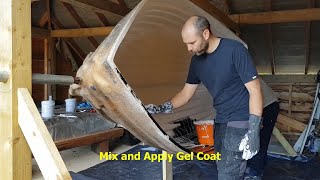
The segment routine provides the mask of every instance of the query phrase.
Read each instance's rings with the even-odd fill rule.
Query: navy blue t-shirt
[[[215,51],[209,54],[204,54],[199,56],[195,55],[192,58],[186,83],[193,84],[198,84],[203,83],[213,97],[213,103],[217,113],[215,123],[225,123],[231,121],[248,121],[249,115],[249,94],[244,84],[252,80],[256,79],[258,75],[255,66],[247,49],[239,42],[231,39],[221,38],[219,45]]]

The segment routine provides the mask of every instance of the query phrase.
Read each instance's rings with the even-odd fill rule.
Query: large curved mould
[[[95,52],[88,55],[83,64],[77,73],[77,75],[81,80],[79,85],[72,85],[70,89],[73,93],[77,92],[92,104],[98,112],[108,119],[121,124],[143,142],[151,146],[163,149],[171,153],[182,152],[190,152],[172,138],[172,129],[178,125],[171,122],[180,118],[189,117],[200,119],[211,118],[215,115],[212,107],[212,100],[205,88],[200,86],[191,101],[185,106],[176,110],[171,114],[152,116],[147,113],[143,104],[152,103],[158,104],[163,102],[170,98],[183,87],[191,57],[181,39],[180,31],[183,24],[189,17],[196,14],[206,16],[212,24],[212,30],[217,36],[230,38],[242,41],[235,35],[218,21],[188,0],[181,0],[177,1],[169,0],[143,0],[115,27],[113,31],[102,43]]]

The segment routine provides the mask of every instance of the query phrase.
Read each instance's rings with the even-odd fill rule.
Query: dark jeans
[[[239,180],[243,179],[244,172],[246,167],[246,161],[242,159],[242,153],[238,150],[240,142],[243,137],[247,132],[247,128],[241,128],[231,127],[226,123],[215,123],[215,130],[214,134],[215,140],[214,142],[215,152],[220,152],[221,156],[221,160],[217,161],[218,177],[219,180]]]
[[[274,102],[263,109],[263,127],[260,131],[260,149],[257,155],[254,156],[254,157],[247,161],[247,167],[249,167],[256,171],[257,175],[262,175],[267,161],[267,153],[268,147],[273,129],[279,112],[279,104],[278,102]]]

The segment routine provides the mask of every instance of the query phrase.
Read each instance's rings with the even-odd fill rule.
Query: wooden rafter
[[[315,21],[320,20],[320,8],[311,8],[309,9],[292,10],[276,11],[266,12],[252,13],[238,14],[230,15],[229,17],[235,22],[241,24],[258,24],[279,23],[295,22],[308,21]]]
[[[303,73],[308,74],[309,65],[310,51],[310,41],[311,25],[311,21],[307,21],[309,22],[306,22],[305,27],[305,72]],[[308,0],[308,7],[311,8],[315,7],[315,0]]]
[[[96,14],[100,20],[104,25],[105,26],[110,26],[110,24],[108,20],[105,16],[104,14],[97,12],[96,13]]]
[[[211,15],[227,26],[229,28],[235,31],[236,32],[240,32],[240,30],[238,24],[231,20],[230,17],[222,12],[213,5],[207,0],[189,0],[193,3]]]
[[[127,15],[131,10],[131,9],[127,8],[123,8],[120,4],[112,2],[108,0],[102,0],[104,1],[98,0],[61,0],[61,1],[69,3],[73,5],[76,5],[84,7],[91,7],[92,10],[97,11],[105,11],[113,13],[118,15],[123,16]]]
[[[77,54],[82,60],[83,61],[85,59],[86,55],[83,51],[73,39],[69,38],[65,39],[65,40]],[[63,28],[63,26],[61,22],[56,18],[52,20],[52,23],[55,25],[56,29],[57,29]]]
[[[87,24],[85,23],[76,11],[71,4],[64,2],[61,3],[66,7],[66,8],[74,19],[75,19],[78,24],[80,28],[88,28]],[[95,48],[96,48],[100,45],[99,44],[95,38],[93,37],[88,37],[88,39]]]

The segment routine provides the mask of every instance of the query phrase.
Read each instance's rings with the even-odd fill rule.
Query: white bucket
[[[75,112],[76,102],[76,98],[69,98],[71,99],[67,99],[65,100],[66,104],[66,112],[73,113]]]
[[[48,101],[42,101],[41,104],[41,114],[42,118],[48,118],[48,119],[53,117],[54,111],[55,102],[53,101],[51,96],[50,96]]]

